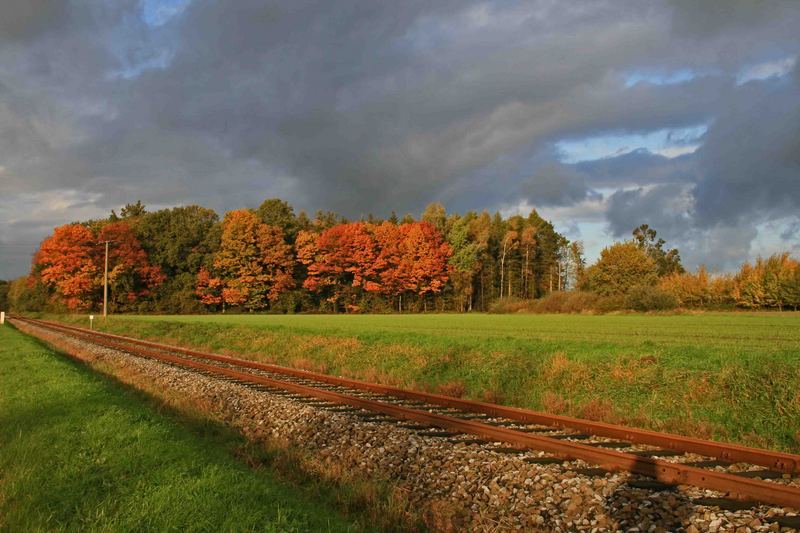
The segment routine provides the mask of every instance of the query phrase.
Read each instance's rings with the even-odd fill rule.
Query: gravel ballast
[[[15,326],[86,362],[132,384],[146,382],[150,391],[163,391],[194,401],[196,405],[208,406],[209,415],[240,430],[245,435],[307,452],[345,472],[356,472],[367,478],[395,483],[407,496],[412,508],[421,510],[433,527],[444,530],[497,531],[513,530],[536,531],[729,531],[742,532],[795,530],[780,527],[773,517],[797,515],[797,510],[764,506],[732,512],[693,503],[692,499],[722,495],[692,487],[660,492],[630,487],[627,481],[642,478],[624,473],[589,476],[575,474],[574,469],[592,467],[586,463],[532,464],[524,461],[544,454],[533,451],[518,454],[491,450],[506,446],[501,443],[487,445],[453,442],[448,438],[422,436],[416,431],[401,427],[403,423],[367,421],[353,412],[337,412],[280,395],[269,393],[100,346],[16,320]]]

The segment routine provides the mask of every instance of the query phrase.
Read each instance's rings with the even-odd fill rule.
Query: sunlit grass
[[[800,313],[716,313],[677,315],[468,315],[446,314],[416,315],[299,315],[115,316],[99,326],[115,332],[157,339],[299,367],[428,390],[463,390],[466,396],[550,411],[800,452]],[[71,317],[71,321],[85,322],[85,317]]]
[[[66,530],[183,531],[352,531],[361,530],[342,517],[331,504],[309,496],[290,484],[273,479],[267,469],[252,470],[231,455],[234,449],[243,445],[242,438],[214,423],[174,419],[174,415],[157,411],[146,398],[71,362],[7,326],[0,326],[0,531]]]

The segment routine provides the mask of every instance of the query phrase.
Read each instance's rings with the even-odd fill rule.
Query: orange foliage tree
[[[34,271],[46,286],[71,310],[86,309],[100,302],[105,258],[103,247],[97,244],[103,241],[112,241],[109,251],[109,288],[111,309],[121,309],[131,305],[141,297],[149,295],[152,290],[165,280],[159,268],[151,265],[140,243],[126,222],[114,222],[102,225],[96,233],[89,227],[78,224],[71,224],[57,227],[52,234],[43,241],[34,257]]]
[[[339,224],[325,230],[318,234],[307,231],[303,231],[298,234],[296,244],[298,260],[307,267],[307,276],[303,285],[305,289],[323,294],[325,299],[336,307],[340,302],[350,306],[355,306],[354,301],[358,294],[363,291],[376,292],[380,290],[380,286],[376,268],[376,261],[379,252],[374,233],[374,226],[363,222]]]
[[[197,276],[196,293],[205,305],[225,304],[241,306],[251,310],[264,309],[280,295],[294,286],[292,274],[294,263],[291,246],[285,243],[283,231],[277,227],[265,224],[250,210],[243,209],[229,212],[225,217],[219,251],[215,254],[213,262],[214,277],[205,269],[201,269]]]
[[[735,302],[738,306],[752,309],[763,308],[777,308],[781,310],[785,307],[797,308],[800,303],[797,298],[800,294],[800,276],[798,272],[800,264],[790,257],[789,253],[780,253],[773,255],[766,259],[759,257],[753,265],[745,263],[733,279],[732,295]]]
[[[326,300],[336,305],[343,303],[351,309],[356,309],[356,299],[365,292],[379,292],[389,296],[397,296],[401,299],[404,293],[411,292],[419,296],[440,292],[447,281],[449,273],[448,260],[452,251],[437,229],[429,222],[418,222],[396,225],[386,221],[379,225],[360,222],[336,225],[317,234],[306,231],[299,233],[296,244],[298,260],[307,266],[308,275],[303,285],[306,289],[323,294]]]
[[[96,260],[95,235],[89,228],[78,224],[69,224],[55,228],[52,235],[44,239],[34,257],[34,271],[37,272],[43,283],[56,293],[68,308],[74,310],[87,308],[91,306],[99,275],[103,274]]]

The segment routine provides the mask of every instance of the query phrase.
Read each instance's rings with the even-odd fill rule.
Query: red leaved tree
[[[150,295],[152,290],[159,286],[166,278],[159,267],[150,264],[147,255],[129,224],[125,222],[112,222],[100,228],[97,238],[99,242],[111,241],[109,248],[109,301],[113,309],[123,309],[128,307],[139,299]],[[104,260],[104,251],[101,246],[96,246],[95,258],[99,264]]]
[[[159,268],[151,265],[146,254],[128,224],[124,222],[114,222],[103,225],[96,234],[88,227],[77,224],[64,225],[56,228],[51,236],[45,239],[34,257],[34,273],[38,273],[41,279],[67,307],[74,310],[87,309],[101,302],[105,255],[103,247],[97,245],[103,241],[112,241],[109,251],[109,290],[112,309],[125,308],[148,294],[165,280]]]
[[[95,236],[90,228],[77,224],[69,224],[55,228],[52,235],[46,238],[41,244],[33,259],[34,269],[45,285],[55,292],[69,309],[73,310],[90,308],[96,293],[98,278],[103,272],[98,267],[95,255]]]
[[[307,276],[303,286],[308,290],[324,293],[327,300],[336,306],[340,301],[353,306],[360,290],[376,292],[380,289],[379,280],[376,269],[376,260],[379,252],[373,231],[374,225],[362,222],[335,225],[317,234],[305,231],[298,233],[296,244],[298,260],[307,266]]]
[[[196,282],[196,288],[195,293],[203,304],[209,306],[215,306],[221,304],[223,300],[222,297],[223,283],[221,279],[217,277],[213,277],[205,267],[201,267],[197,275]]]
[[[326,299],[336,305],[342,302],[352,306],[361,291],[382,293],[389,296],[398,296],[402,310],[402,294],[410,292],[422,297],[430,293],[439,293],[448,279],[449,268],[447,262],[452,250],[434,226],[426,222],[416,222],[399,226],[386,222],[379,225],[357,222],[337,225],[318,233],[300,232],[296,243],[298,259],[307,266],[308,276],[303,284],[306,289],[323,294]]]

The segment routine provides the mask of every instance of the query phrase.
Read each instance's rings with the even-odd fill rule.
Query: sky
[[[527,1],[305,0],[4,0],[0,25],[0,280],[24,275],[37,244],[57,225],[105,215],[139,199],[151,209],[200,203],[219,212],[258,205],[265,198],[282,197],[300,211],[333,210],[352,218],[396,212],[419,214],[430,201],[442,202],[450,212],[487,209],[508,215],[536,209],[569,238],[583,241],[590,262],[611,242],[629,237],[633,228],[645,222],[680,251],[686,266],[730,271],[746,260],[784,250],[800,255],[800,7],[798,0],[531,0]]]

